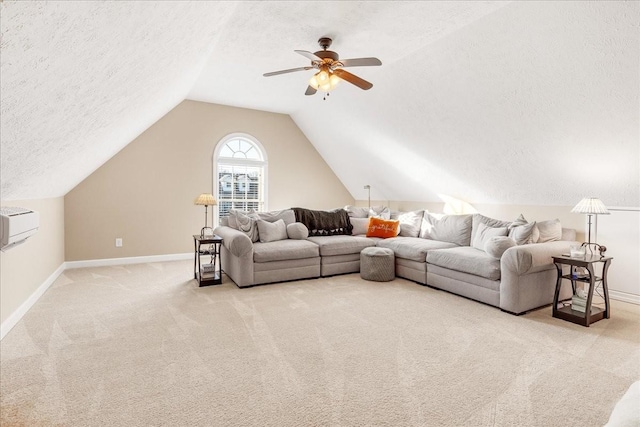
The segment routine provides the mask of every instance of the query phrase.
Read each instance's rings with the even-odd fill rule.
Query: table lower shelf
[[[584,326],[588,326],[590,324],[603,319],[605,314],[605,310],[599,307],[593,306],[591,308],[591,314],[574,310],[569,306],[562,306],[553,311],[553,317],[561,319]]]
[[[222,284],[222,274],[218,271],[205,271],[201,269],[198,275],[197,279],[200,287],[205,286],[220,284]]]

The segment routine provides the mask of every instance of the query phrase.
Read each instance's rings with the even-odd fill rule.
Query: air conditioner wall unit
[[[39,228],[39,213],[31,210],[15,207],[0,208],[0,250],[7,250],[23,242],[29,237],[35,234]]]

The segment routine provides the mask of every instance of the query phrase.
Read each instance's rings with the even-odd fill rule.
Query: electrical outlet
[[[115,246],[118,247],[122,247],[123,245],[123,239],[121,238],[116,238],[115,241]]]

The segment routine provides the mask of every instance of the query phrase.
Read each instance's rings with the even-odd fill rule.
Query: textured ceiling
[[[355,198],[365,199],[364,184],[372,185],[372,199],[437,201],[442,193],[475,203],[570,205],[591,194],[614,206],[640,206],[640,100],[640,2],[194,2],[5,2],[1,2],[1,74],[2,200],[62,196],[184,98],[290,114]],[[344,82],[328,98],[303,96],[311,71],[264,78],[263,72],[308,65],[293,49],[316,51],[319,36],[334,37],[333,49],[344,58],[377,56],[384,66],[350,69],[375,85],[371,91],[362,91]]]
[[[139,2],[5,1],[0,3],[1,49],[0,87],[1,141],[1,198],[5,200],[57,197],[65,194],[141,133],[185,98],[209,55],[218,35],[212,22],[224,23],[236,5],[223,3],[189,2]]]

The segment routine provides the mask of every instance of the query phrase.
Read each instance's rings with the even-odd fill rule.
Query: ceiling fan
[[[379,59],[372,57],[340,60],[339,56],[336,52],[328,50],[332,43],[332,39],[327,37],[322,37],[317,41],[323,50],[318,51],[314,53],[302,50],[295,50],[295,52],[311,60],[311,66],[294,68],[266,73],[262,75],[267,77],[294,72],[315,69],[320,70],[311,77],[305,95],[314,95],[319,89],[327,94],[337,85],[340,80],[344,80],[364,90],[370,89],[374,85],[369,82],[345,70],[344,67],[367,66],[378,66],[383,65]]]

